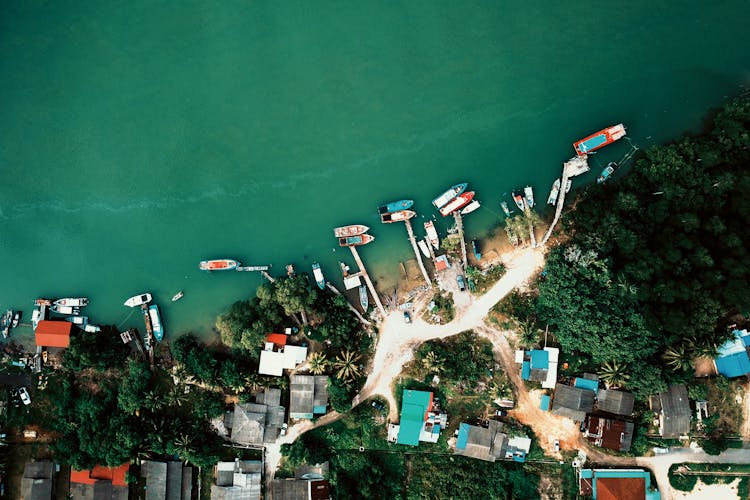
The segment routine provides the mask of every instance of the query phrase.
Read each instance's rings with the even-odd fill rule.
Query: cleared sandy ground
[[[737,490],[740,479],[737,479],[731,483],[725,484],[717,484],[707,485],[699,480],[692,492],[684,492],[676,490],[672,490],[672,498],[676,500],[680,499],[703,500],[725,500],[740,499]]]

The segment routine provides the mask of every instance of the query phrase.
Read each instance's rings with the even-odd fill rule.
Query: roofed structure
[[[576,421],[583,421],[587,413],[593,410],[594,395],[593,391],[561,384],[556,384],[554,398],[552,408],[552,413],[566,417]]]
[[[493,462],[498,459],[504,458],[508,441],[508,436],[501,432],[502,426],[500,422],[491,419],[487,428],[461,423],[459,427],[458,436],[455,448],[455,453],[461,455],[488,461]]]
[[[312,479],[308,480],[304,479],[275,479],[271,484],[271,493],[270,498],[273,500],[330,500],[330,485],[328,480],[322,479]]]
[[[190,500],[192,493],[192,467],[185,466],[180,462],[175,461],[163,462],[146,460],[141,463],[141,475],[145,480],[146,484],[145,488],[146,496],[146,500]]]
[[[651,487],[651,476],[649,471],[638,469],[582,469],[579,474],[579,493],[585,497],[591,497],[595,500],[660,500],[659,490]]]
[[[602,389],[598,393],[597,404],[597,408],[602,411],[619,415],[628,416],[632,414],[634,405],[634,397],[631,393],[622,391]]]
[[[82,471],[71,470],[70,477],[70,493],[75,500],[128,500],[128,487],[124,477],[130,468],[127,463],[115,468],[106,467],[97,465],[94,469]]]
[[[299,346],[277,344],[273,342],[267,342],[264,350],[260,351],[260,360],[258,373],[267,375],[278,376],[283,376],[283,369],[293,369],[298,365],[304,362],[307,356],[307,347]],[[272,334],[279,335],[284,336],[281,334]]]
[[[54,481],[55,465],[52,461],[45,460],[30,462],[25,465],[24,472],[21,482],[21,496],[22,500],[51,500],[54,488]]]
[[[750,333],[746,329],[742,330],[733,330],[733,338],[727,341],[719,348],[716,359],[714,361],[717,372],[728,378],[738,377],[750,373]]]
[[[70,336],[74,325],[70,322],[66,321],[40,320],[35,331],[36,346],[63,348],[67,348],[70,343]]]
[[[325,414],[328,403],[328,394],[327,389],[328,377],[324,375],[295,375],[290,377],[290,397],[289,414],[290,418],[301,419],[312,419],[315,414]]]
[[[669,386],[668,390],[657,395],[651,397],[651,405],[653,410],[659,414],[659,428],[661,436],[665,438],[676,439],[685,434],[689,433],[690,429],[691,412],[687,390],[685,384],[674,384]]]
[[[557,374],[559,353],[559,349],[552,347],[546,347],[543,349],[531,350],[529,351],[517,350],[515,354],[515,359],[516,363],[521,364],[521,374],[523,380],[536,381],[541,383],[543,388],[554,388],[557,378]]]
[[[279,405],[281,394],[279,389],[269,389],[255,397],[258,403],[251,403],[235,404],[233,411],[225,413],[224,424],[228,439],[237,444],[260,446],[264,443],[274,442],[278,436],[285,419],[285,408]]]
[[[211,500],[259,500],[261,492],[262,466],[261,461],[237,460],[234,462],[219,462],[216,466],[216,484],[212,485],[211,490]]]
[[[415,446],[419,445],[419,439],[421,431],[427,417],[428,412],[432,409],[433,401],[433,396],[432,392],[412,390],[403,390],[402,406],[397,443]]]
[[[611,419],[599,416],[588,416],[585,426],[584,436],[592,443],[598,446],[617,451],[629,451],[632,441],[634,430],[634,423],[616,419]]]

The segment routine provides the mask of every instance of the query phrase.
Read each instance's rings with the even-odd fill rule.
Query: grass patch
[[[502,264],[496,264],[484,270],[480,270],[474,267],[470,266],[467,268],[466,277],[473,283],[473,287],[469,287],[472,294],[479,296],[483,294],[505,274],[506,270]]]
[[[422,318],[425,321],[432,324],[444,324],[448,323],[454,319],[455,315],[453,296],[451,292],[445,292],[439,291],[434,294],[431,300],[432,308],[428,307],[423,314]]]
[[[669,474],[670,485],[674,488],[683,491],[692,491],[697,483],[699,479],[705,484],[728,484],[739,478],[741,479],[739,487],[742,491],[740,491],[740,498],[748,498],[748,477],[730,474],[733,473],[750,473],[750,464],[713,464],[691,463],[682,463],[678,464],[674,464],[670,467]],[[728,475],[712,475],[711,472],[716,472],[729,473]],[[709,474],[695,474],[695,472],[706,472]]]

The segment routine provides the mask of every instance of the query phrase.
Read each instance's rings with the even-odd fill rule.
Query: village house
[[[328,462],[316,466],[305,465],[298,467],[295,471],[295,477],[287,479],[274,479],[271,484],[270,493],[270,500],[331,500],[330,487],[329,481],[325,479],[329,469]]]
[[[492,462],[496,460],[505,458],[505,454],[508,443],[508,435],[502,432],[502,423],[495,420],[490,420],[487,428],[464,423],[460,423],[455,448],[455,454]]]
[[[616,451],[629,451],[632,441],[634,430],[634,424],[623,420],[606,418],[601,416],[589,415],[584,422],[584,436],[594,445]]]
[[[280,405],[281,393],[280,389],[268,387],[265,391],[256,395],[256,403],[241,403],[235,404],[233,411],[226,412],[224,418],[213,421],[214,426],[220,434],[235,444],[249,446],[261,446],[265,443],[274,442],[278,437],[285,418],[285,408]]]
[[[328,402],[328,393],[327,389],[328,377],[324,375],[294,375],[290,377],[290,394],[289,417],[293,419],[312,419],[316,415],[326,414]]]
[[[390,424],[388,430],[388,441],[417,447],[420,441],[437,443],[441,429],[447,427],[447,414],[438,410],[435,406],[432,392],[413,390],[403,390],[400,423],[396,425]]]
[[[70,495],[75,499],[108,500],[128,500],[128,486],[125,480],[125,477],[129,469],[129,464],[125,463],[118,467],[112,468],[98,465],[91,470],[80,471],[72,469],[70,473]]]
[[[731,378],[750,374],[750,333],[745,329],[741,330],[734,330],[732,338],[724,343],[718,350],[717,356],[714,361],[716,371],[728,378]]]
[[[166,462],[146,460],[141,463],[141,476],[145,481],[145,500],[191,500],[192,494],[192,486],[193,468],[178,461],[172,461]]]
[[[587,413],[591,412],[593,408],[595,394],[592,390],[560,384],[556,384],[552,408],[552,413],[572,419],[572,420],[582,422],[585,418]]]
[[[287,345],[288,336],[284,334],[273,333],[268,335],[264,348],[260,353],[260,360],[258,373],[263,375],[282,376],[284,368],[291,370],[300,364],[304,363],[307,356],[307,347],[301,346]]]
[[[691,413],[687,389],[684,384],[674,384],[669,386],[668,390],[650,398],[650,405],[652,410],[658,415],[659,421],[659,434],[664,438],[673,439],[677,439],[690,432]]]
[[[579,492],[582,497],[597,500],[660,500],[660,494],[657,488],[651,486],[651,475],[649,471],[640,469],[582,469],[579,473]]]
[[[21,483],[21,492],[22,500],[52,500],[55,486],[54,480],[56,468],[55,464],[51,461],[47,460],[43,460],[26,463]]]
[[[233,462],[219,462],[216,466],[216,484],[211,485],[211,500],[260,500],[261,494],[262,466],[262,462],[255,460],[240,460],[238,459]]]
[[[599,411],[611,413],[616,415],[627,416],[632,415],[634,404],[634,398],[633,394],[623,391],[608,389],[603,389],[598,392],[596,405]]]
[[[553,389],[557,381],[559,349],[551,347],[545,347],[544,349],[530,350],[529,351],[519,350],[515,351],[515,362],[521,365],[521,376],[523,380],[540,382],[543,388]]]

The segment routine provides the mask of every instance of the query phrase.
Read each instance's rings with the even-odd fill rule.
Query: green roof
[[[419,442],[419,438],[425,419],[426,414],[431,407],[432,393],[423,391],[408,390],[404,390],[403,395],[402,406],[399,431],[396,443],[417,446]]]

